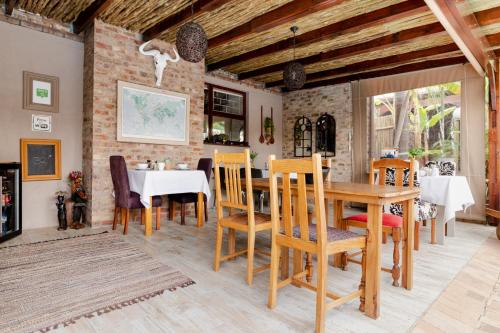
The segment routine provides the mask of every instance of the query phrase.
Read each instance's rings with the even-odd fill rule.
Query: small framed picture
[[[21,151],[22,173],[22,181],[61,180],[61,140],[43,139],[21,139]]]
[[[59,113],[59,78],[57,77],[40,74],[24,71],[23,74],[23,109]]]
[[[34,115],[33,113],[32,118],[32,131],[49,132],[51,132],[51,116],[39,115]]]

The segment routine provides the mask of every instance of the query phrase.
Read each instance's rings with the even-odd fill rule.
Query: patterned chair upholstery
[[[420,221],[424,221],[431,218],[435,217],[436,211],[436,207],[430,203],[420,200],[420,198],[416,198],[414,205],[414,212],[415,220]],[[389,212],[394,215],[403,216],[403,209],[402,204],[398,203],[392,203],[389,207]],[[386,169],[386,185],[395,186],[395,169]],[[404,172],[403,186],[409,186],[409,171],[407,168]],[[414,179],[414,187],[420,187],[420,183],[419,183],[417,178],[417,174],[415,172]]]

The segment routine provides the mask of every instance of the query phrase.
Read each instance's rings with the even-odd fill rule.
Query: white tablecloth
[[[130,186],[130,190],[139,194],[142,203],[146,208],[150,208],[150,196],[180,193],[192,193],[203,192],[207,197],[207,203],[210,198],[210,189],[207,181],[205,172],[198,170],[189,170],[183,171],[177,170],[155,171],[129,170],[128,174]]]
[[[475,203],[468,183],[466,177],[462,176],[426,176],[424,177],[420,177],[421,195],[421,200],[429,202],[443,207],[444,211],[443,216],[444,223],[445,222],[455,217],[455,212],[464,210]]]

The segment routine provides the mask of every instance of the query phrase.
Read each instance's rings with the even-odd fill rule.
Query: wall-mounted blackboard
[[[60,140],[32,139],[21,139],[21,156],[23,168],[22,173],[23,177],[23,181],[48,180],[52,180],[61,179],[61,144]]]

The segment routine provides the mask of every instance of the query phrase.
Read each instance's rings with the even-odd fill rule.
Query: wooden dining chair
[[[405,169],[408,176],[407,183],[409,187],[414,187],[414,167],[413,158],[409,161],[393,158],[388,158],[376,161],[372,159],[370,165],[369,184],[375,184],[375,170],[379,170],[378,179],[378,185],[386,185],[389,183],[395,186],[402,186],[405,182]],[[400,271],[400,256],[399,245],[401,241],[402,234],[403,220],[402,216],[390,213],[382,213],[382,230],[384,237],[391,235],[394,243],[393,256],[393,266],[391,269],[382,267],[382,271],[388,272],[392,274],[393,282],[393,286],[399,286]],[[364,213],[347,217],[343,220],[346,226],[367,229],[368,214]],[[359,253],[350,254],[344,253],[342,263],[343,269],[346,269],[348,260],[355,263],[362,263],[358,260],[354,259]],[[415,239],[418,240],[419,226],[415,222]],[[395,177],[388,181],[386,178],[388,174]],[[391,170],[391,172],[386,171]]]
[[[269,159],[270,195],[271,205],[272,233],[271,269],[268,302],[268,308],[275,308],[277,301],[277,290],[289,284],[308,289],[316,292],[316,332],[325,332],[325,311],[359,297],[361,302],[360,310],[364,312],[364,300],[366,261],[366,236],[328,226],[325,216],[325,207],[321,161],[320,154],[314,154],[310,160],[276,160],[273,154]],[[359,289],[345,296],[340,296],[327,290],[328,256],[352,249],[361,249],[363,253],[363,265]],[[315,224],[309,224],[307,214],[306,174],[313,174],[315,213]],[[303,279],[307,274],[307,269],[303,269],[303,253],[309,253],[317,256],[317,277],[315,286]],[[293,275],[281,281],[277,280],[281,253],[285,254],[282,262],[286,261],[289,247],[293,249]],[[282,177],[282,209],[280,215],[278,181],[278,176]],[[296,186],[291,184],[290,173],[297,173]],[[292,202],[295,202],[294,217],[292,217]],[[331,303],[326,303],[326,297],[333,299]]]
[[[220,262],[228,260],[247,253],[247,284],[252,285],[254,274],[265,270],[269,268],[269,264],[254,269],[254,253],[259,253],[264,254],[266,253],[255,248],[255,238],[257,232],[266,231],[271,229],[271,218],[269,214],[258,213],[254,211],[254,204],[252,186],[250,155],[250,150],[245,148],[244,152],[238,153],[220,153],[215,150],[214,155],[215,186],[216,190],[216,206],[217,224],[216,245],[214,263],[214,270],[219,272]],[[247,233],[247,249],[236,251],[235,246],[236,231]],[[222,257],[222,243],[224,228],[228,228],[228,254]],[[243,200],[242,187],[242,176],[240,168],[244,167],[244,176],[246,196],[246,201]],[[224,173],[225,185],[225,196],[223,197],[221,186],[221,173],[222,169]],[[224,208],[229,209],[229,215],[224,216]]]

